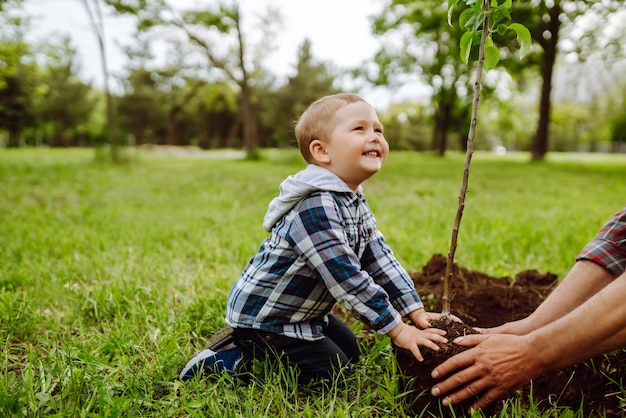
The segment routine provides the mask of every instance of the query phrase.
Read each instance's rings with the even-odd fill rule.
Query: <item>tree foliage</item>
[[[297,55],[297,62],[294,69],[294,74],[288,77],[286,84],[278,88],[275,93],[271,93],[271,86],[267,86],[263,95],[263,101],[260,105],[260,116],[263,126],[272,127],[273,132],[266,132],[271,139],[265,146],[283,146],[292,144],[294,123],[313,101],[322,96],[339,92],[335,85],[336,76],[327,63],[317,61],[311,52],[312,46],[310,40],[305,39],[299,48]]]
[[[76,51],[71,45],[70,41],[67,37],[47,46],[48,61],[44,69],[44,75],[46,82],[40,85],[40,98],[38,107],[39,123],[40,128],[46,124],[49,129],[49,144],[55,146],[71,146],[70,136],[80,136],[96,105],[95,97],[91,96],[91,86],[83,82],[79,77],[79,69],[76,60]]]
[[[431,148],[443,155],[448,146],[448,134],[450,130],[459,132],[467,125],[466,120],[456,120],[453,115],[467,113],[456,111],[460,108],[468,108],[470,104],[468,91],[468,65],[458,59],[460,52],[458,40],[461,35],[461,28],[448,28],[448,9],[445,3],[435,0],[410,1],[406,0],[390,0],[383,8],[380,15],[375,18],[373,25],[373,33],[380,38],[383,46],[376,54],[375,60],[380,69],[376,80],[378,84],[398,85],[406,82],[409,74],[415,74],[432,89],[432,101],[435,109]],[[459,12],[454,12],[457,17]]]
[[[82,0],[83,5],[93,32],[96,37],[100,54],[100,61],[104,85],[104,89],[106,108],[106,113],[108,141],[111,151],[111,156],[113,161],[119,161],[119,156],[117,150],[116,126],[114,112],[114,107],[110,84],[110,79],[107,55],[105,43],[105,30],[101,2],[104,0]]]
[[[461,27],[474,27],[479,20],[477,14],[471,21],[469,12],[454,8],[448,16],[448,10],[442,2],[430,0],[388,0],[374,21],[373,32],[380,38],[384,45],[375,58],[381,70],[377,81],[383,84],[390,82],[404,83],[410,74],[416,75],[432,89],[435,109],[433,143],[438,146],[440,154],[444,152],[447,145],[447,130],[459,130],[451,121],[452,109],[467,107],[468,79],[463,75],[468,72],[464,62],[471,58],[469,45],[477,43],[476,35],[460,34]],[[548,149],[551,102],[550,98],[553,85],[553,74],[558,59],[583,60],[600,53],[604,57],[613,61],[624,56],[620,30],[612,32],[606,24],[611,16],[620,10],[622,2],[617,0],[608,0],[600,2],[593,0],[531,0],[514,2],[510,12],[517,17],[513,26],[505,25],[514,31],[506,33],[501,25],[492,28],[494,35],[498,37],[496,45],[487,45],[486,54],[488,66],[501,60],[503,65],[510,73],[518,75],[533,67],[542,79],[537,126],[531,147],[533,159],[543,159]],[[518,42],[527,35],[516,23],[521,24],[529,30],[533,45],[523,60],[515,59],[521,48],[527,48],[528,42]],[[461,21],[458,29],[445,30],[447,21]],[[493,2],[500,10],[510,2],[506,0]],[[461,54],[464,58],[458,64],[453,60]],[[460,45],[456,42],[461,36],[465,36]],[[481,2],[469,2],[474,5]],[[506,18],[506,11],[501,15]]]
[[[0,128],[8,131],[8,146],[19,146],[22,140],[22,133],[25,129],[34,125],[35,121],[35,112],[32,99],[35,95],[38,76],[38,68],[33,47],[26,42],[25,36],[30,26],[30,19],[21,14],[18,8],[12,9],[6,8],[0,16]]]
[[[257,131],[253,147],[293,146],[293,124],[306,105],[319,96],[336,92],[341,81],[343,89],[370,89],[353,78],[373,69],[371,60],[349,73],[314,58],[310,41],[306,40],[297,52],[297,62],[287,77],[279,78],[266,69],[264,60],[273,49],[280,18],[270,9],[249,24],[247,15],[241,17],[237,1],[225,0],[189,10],[180,10],[175,2],[161,0],[89,0],[90,4],[100,4],[105,15],[114,11],[135,15],[137,31],[127,46],[134,49],[123,72],[109,75],[118,79],[123,88],[119,96],[112,95],[118,128],[117,140],[211,147],[241,147],[250,139],[243,130],[249,120],[247,132]],[[490,27],[493,44],[486,47],[486,66],[499,65],[486,76],[481,91],[482,122],[478,129],[481,140],[475,146],[485,150],[501,144],[519,150],[530,150],[532,138],[539,138],[540,124],[552,134],[546,150],[608,149],[614,115],[622,108],[615,82],[624,74],[610,66],[623,55],[624,44],[618,41],[624,13],[614,12],[618,1],[606,0],[602,2],[563,0],[556,2],[533,0],[515,2],[511,13],[529,29],[534,42],[526,58],[518,59],[520,34],[501,9],[502,24]],[[390,143],[397,149],[434,149],[441,153],[448,149],[462,149],[466,144],[471,105],[471,75],[475,65],[477,32],[459,43],[463,26],[470,29],[477,22],[464,7],[455,8],[450,15],[442,2],[431,0],[387,0],[383,12],[372,21],[375,34],[383,44],[376,58],[378,72],[368,72],[369,80],[386,87],[408,86],[417,79],[432,92],[432,102],[396,102],[396,96],[385,110],[380,108]],[[35,42],[22,35],[31,33],[28,15],[19,12],[21,0],[2,2],[0,33],[0,140],[13,145],[40,143],[76,145],[106,141],[105,92],[80,83],[77,56],[69,67],[61,55],[77,53],[56,43],[57,55],[43,52],[55,37]],[[50,118],[65,105],[68,113],[91,108],[91,114],[66,118],[75,122],[63,129]],[[555,4],[561,7],[558,32],[552,32],[550,12]],[[554,61],[549,63],[545,50],[557,45]],[[492,1],[492,9],[500,9],[509,3],[505,0]],[[60,93],[66,91],[70,106],[62,104]],[[462,23],[458,28],[449,28],[448,20]],[[550,68],[558,75],[542,76]],[[151,55],[158,48],[166,54]],[[613,82],[602,71],[611,72]],[[541,101],[535,90],[543,90]],[[539,102],[541,111],[533,112]],[[557,43],[551,33],[558,33]]]

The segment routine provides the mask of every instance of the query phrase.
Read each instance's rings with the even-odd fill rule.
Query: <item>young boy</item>
[[[219,351],[205,350],[188,362],[180,376],[184,381],[205,368],[217,367],[233,372],[243,355],[279,357],[298,369],[298,383],[303,384],[315,380],[332,378],[358,360],[359,350],[355,334],[330,312],[336,302],[348,307],[355,317],[379,333],[388,335],[396,346],[408,349],[421,361],[420,345],[438,350],[437,343],[447,342],[442,330],[429,328],[429,320],[438,318],[440,314],[426,313],[410,277],[397,260],[376,226],[375,219],[363,196],[361,184],[381,169],[390,151],[374,108],[355,94],[337,94],[317,99],[301,116],[295,128],[296,135],[301,154],[309,165],[297,174],[288,177],[280,186],[280,195],[270,202],[263,226],[270,233],[231,290],[227,304],[226,320],[232,331],[237,348]],[[402,318],[407,317],[415,326],[407,325]]]

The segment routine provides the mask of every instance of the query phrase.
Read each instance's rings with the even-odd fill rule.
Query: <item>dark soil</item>
[[[470,326],[491,327],[522,318],[532,313],[558,282],[557,276],[548,272],[544,274],[534,270],[521,271],[514,278],[506,277],[496,278],[455,265],[452,289],[452,313],[464,321],[465,327],[449,331],[447,336],[451,342],[456,335],[475,332]],[[541,410],[547,410],[554,405],[580,412],[585,416],[597,416],[603,413],[608,417],[626,417],[626,410],[622,404],[622,400],[626,394],[621,391],[623,374],[626,370],[626,351],[620,350],[607,356],[601,356],[571,367],[552,372],[538,378],[515,394],[521,402],[527,404],[531,394],[534,404]],[[450,343],[437,352],[421,347],[425,362],[417,362],[408,350],[395,349],[399,369],[404,375],[402,383],[410,393],[413,412],[419,416],[450,416],[450,411],[440,406],[438,399],[430,396],[430,388],[436,383],[429,374],[438,364],[463,349]],[[446,261],[444,256],[436,253],[421,272],[415,272],[412,276],[419,293],[428,311],[441,311],[438,300],[441,293]],[[502,406],[500,402],[483,411],[489,415],[498,413]],[[462,416],[471,402],[455,408],[454,416]]]

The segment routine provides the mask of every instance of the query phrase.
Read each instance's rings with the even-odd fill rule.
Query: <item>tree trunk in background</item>
[[[176,105],[168,112],[167,118],[166,131],[167,132],[166,139],[166,145],[177,145],[177,119],[179,114],[183,107]]]
[[[539,161],[544,159],[548,149],[550,116],[551,110],[551,103],[552,77],[556,58],[557,50],[558,35],[561,23],[559,19],[561,12],[560,4],[557,2],[550,10],[549,16],[550,18],[545,32],[551,35],[548,39],[544,38],[542,44],[544,51],[544,59],[542,69],[542,77],[543,81],[540,100],[539,119],[537,131],[533,139],[531,150],[531,157],[533,161]]]
[[[256,144],[256,137],[255,139],[256,131],[254,121],[254,117],[252,109],[251,98],[251,93],[248,85],[245,82],[240,84],[241,90],[241,111],[243,131],[243,147],[249,157],[255,152]]]
[[[438,155],[443,156],[447,149],[448,129],[451,113],[451,104],[442,96],[439,104],[439,108],[434,119],[435,124],[434,125],[433,140],[432,149],[437,151]]]
[[[9,132],[8,138],[8,142],[7,146],[10,147],[20,147],[21,143],[20,144],[21,133],[21,129],[10,129]]]

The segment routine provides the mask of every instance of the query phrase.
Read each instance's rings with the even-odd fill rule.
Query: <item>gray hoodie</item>
[[[298,203],[302,199],[313,192],[320,191],[324,191],[354,193],[339,177],[330,171],[317,165],[309,164],[305,169],[293,175],[286,178],[279,186],[280,194],[269,203],[267,212],[264,218],[263,226],[266,231],[270,232],[276,223]],[[362,192],[362,187],[359,185],[358,192]]]

